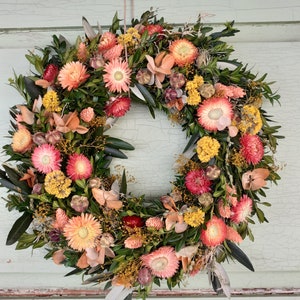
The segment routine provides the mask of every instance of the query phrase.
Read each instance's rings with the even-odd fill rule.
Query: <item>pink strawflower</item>
[[[59,207],[56,211],[56,213],[55,222],[51,225],[55,228],[61,230],[63,230],[65,225],[68,223],[69,219],[64,210],[60,208]]]
[[[89,122],[93,119],[95,115],[94,110],[92,107],[88,107],[88,108],[83,109],[80,114],[81,121],[82,119],[83,121],[88,123]]]
[[[31,159],[34,167],[40,172],[46,174],[60,169],[61,158],[59,150],[56,149],[53,145],[47,144],[42,144],[34,149]]]
[[[240,234],[232,227],[230,226],[226,226],[226,239],[236,243],[241,243],[243,239],[242,238]]]
[[[226,218],[230,218],[231,216],[231,209],[229,205],[224,203],[224,202],[221,198],[218,202],[218,210],[221,217]]]
[[[87,60],[88,54],[88,50],[85,43],[81,42],[78,47],[77,53],[77,57],[79,60],[79,61],[83,62]]]
[[[230,185],[226,184],[226,199],[229,203],[230,205],[235,206],[236,206],[237,202],[238,202],[237,195],[236,187],[235,186],[231,187]]]
[[[231,217],[231,221],[237,224],[241,223],[242,222],[247,221],[247,218],[251,216],[252,211],[253,203],[252,199],[246,195],[243,195],[240,199],[240,200],[237,204],[232,210],[233,214]]]
[[[246,93],[245,93],[244,89],[240,88],[242,87],[234,86],[230,86],[229,88],[231,89],[232,93],[232,98],[235,99],[244,97]]]
[[[199,124],[203,126],[207,130],[212,131],[223,130],[230,125],[233,115],[232,105],[227,98],[210,98],[202,102],[197,111],[198,120]]]
[[[98,51],[101,52],[105,51],[112,48],[113,47],[117,44],[117,39],[115,34],[111,32],[104,32],[100,39],[98,46]]]
[[[262,143],[260,139],[257,135],[244,134],[240,139],[240,143],[241,147],[240,152],[242,156],[246,159],[247,163],[255,165],[259,163],[263,157],[264,155],[264,148]]]
[[[103,55],[104,59],[107,60],[111,61],[120,57],[123,50],[124,49],[122,45],[121,44],[117,44],[110,49],[104,52]]]
[[[83,179],[87,179],[91,176],[92,172],[92,166],[90,161],[87,157],[82,154],[74,153],[69,158],[67,164],[66,171],[68,176],[73,180]]]
[[[129,91],[129,88],[131,71],[126,61],[122,61],[118,59],[114,59],[114,60],[110,62],[105,65],[104,70],[105,74],[103,75],[103,79],[106,84],[105,86],[109,89],[110,92],[125,92]]]
[[[209,192],[211,189],[211,181],[206,177],[205,172],[205,171],[201,169],[196,169],[198,170],[192,170],[188,172],[185,178],[185,185],[189,191],[193,194],[200,195]]]
[[[207,222],[206,227],[206,229],[201,231],[200,239],[203,243],[205,245],[209,247],[213,247],[219,245],[225,240],[227,231],[225,222],[221,219],[215,216],[214,216]]]
[[[77,88],[88,79],[90,75],[87,73],[87,69],[86,68],[81,62],[77,61],[76,62],[72,61],[64,65],[64,66],[60,71],[58,75],[58,80],[62,87],[67,90],[70,91]]]
[[[142,247],[143,243],[143,240],[140,235],[131,235],[133,236],[129,236],[124,242],[125,248],[132,249],[136,249]]]
[[[152,274],[158,277],[163,278],[169,278],[173,276],[176,272],[179,266],[179,261],[177,257],[173,247],[168,246],[164,246],[148,254],[141,256],[141,261],[142,259],[143,266],[147,267],[151,270]]]
[[[104,109],[107,116],[110,117],[110,116],[115,117],[121,117],[125,115],[126,113],[130,108],[131,103],[131,99],[127,97],[111,97],[109,101],[106,105]]]
[[[156,217],[151,217],[147,219],[145,223],[146,227],[155,228],[153,229],[159,230],[163,228],[164,226],[164,224],[162,220],[160,219],[162,218]]]

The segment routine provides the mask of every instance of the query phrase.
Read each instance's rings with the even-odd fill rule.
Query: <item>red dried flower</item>
[[[211,181],[206,177],[205,172],[205,171],[201,169],[196,169],[198,170],[192,170],[188,172],[185,178],[185,184],[188,190],[193,194],[200,195],[204,193],[208,192],[212,189],[210,188],[211,184]]]
[[[244,134],[240,139],[241,148],[240,151],[241,155],[246,159],[247,163],[255,165],[259,163],[263,157],[264,153],[264,148],[262,143],[259,137],[256,135]]]
[[[134,215],[132,216],[124,216],[122,219],[124,225],[131,228],[140,227],[142,227],[144,225],[144,221],[141,217]]]
[[[111,98],[110,100],[105,107],[105,113],[108,115],[106,116],[120,117],[124,116],[126,113],[130,108],[131,103],[131,99],[127,97],[120,97],[116,98]]]

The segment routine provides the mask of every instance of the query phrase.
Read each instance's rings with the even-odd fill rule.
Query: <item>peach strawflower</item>
[[[174,248],[169,246],[164,246],[148,254],[141,256],[141,261],[142,259],[143,266],[147,267],[151,270],[152,274],[158,277],[163,278],[169,278],[173,276],[176,272],[179,266],[179,261],[176,255]]]
[[[206,130],[212,131],[223,130],[230,125],[233,115],[232,105],[227,98],[210,98],[202,102],[197,111],[198,121]]]
[[[30,132],[24,127],[20,127],[13,135],[12,139],[12,143],[11,146],[14,152],[23,153],[31,149],[32,143],[32,136]]]
[[[86,68],[81,62],[77,61],[76,62],[72,61],[64,65],[62,69],[60,71],[58,75],[58,80],[62,87],[67,90],[70,91],[77,88],[88,79],[90,75],[87,73],[87,69]]]
[[[253,202],[251,198],[246,195],[243,195],[240,199],[240,200],[237,204],[232,210],[233,214],[231,217],[231,221],[237,224],[241,223],[242,222],[247,221],[247,218],[251,216],[252,209],[253,205]]]
[[[192,170],[188,172],[185,178],[185,185],[189,191],[193,194],[200,195],[209,192],[211,189],[211,181],[206,177],[205,172],[205,171],[201,169],[196,169],[198,170]]]
[[[60,153],[58,149],[56,149],[53,145],[47,144],[42,144],[34,149],[33,153],[31,158],[33,166],[40,172],[46,174],[53,171],[58,170],[60,169],[61,159]]]
[[[86,214],[82,213],[80,216],[72,217],[65,226],[63,234],[68,241],[68,245],[73,249],[81,251],[87,248],[92,248],[95,246],[95,242],[96,238],[100,235],[102,231],[100,227],[100,223],[94,218],[92,214]]]
[[[106,84],[105,86],[109,89],[110,92],[125,92],[129,91],[129,88],[131,71],[126,61],[122,61],[118,59],[114,59],[114,60],[106,64],[104,68],[105,74],[103,75],[103,79]]]
[[[91,176],[92,172],[92,166],[90,161],[87,157],[82,154],[74,153],[69,158],[67,164],[66,171],[68,176],[73,180],[83,179],[87,179]]]
[[[241,147],[240,152],[241,154],[245,159],[248,164],[252,164],[255,165],[259,163],[263,157],[264,153],[264,148],[259,136],[255,135],[245,134],[240,138],[240,143]]]
[[[198,55],[198,51],[196,47],[191,42],[186,39],[180,39],[173,42],[172,43],[169,47],[169,49],[175,60],[175,64],[182,67],[188,64],[192,64],[194,62]]]
[[[226,226],[226,239],[232,241],[236,243],[241,243],[243,239],[242,238],[240,234],[232,227],[230,226]]]
[[[201,233],[200,238],[204,245],[211,247],[217,246],[219,245],[225,240],[227,231],[225,222],[221,219],[215,216],[213,216],[206,224],[206,229],[201,231]]]

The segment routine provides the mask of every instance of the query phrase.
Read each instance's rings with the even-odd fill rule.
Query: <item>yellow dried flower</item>
[[[208,136],[204,136],[197,142],[197,146],[196,150],[199,158],[201,162],[208,162],[209,160],[217,155],[220,147],[220,143],[215,139]]]
[[[184,217],[185,224],[186,223],[192,227],[196,227],[199,226],[204,223],[205,212],[204,212],[199,208],[195,207],[191,207],[189,211],[185,212],[183,217]]]
[[[238,167],[242,168],[247,166],[247,163],[245,159],[241,154],[242,153],[236,152],[231,155],[231,163],[237,167]]]
[[[201,98],[200,93],[196,90],[191,90],[190,89],[189,94],[187,98],[187,103],[190,105],[197,105],[201,102]]]
[[[46,175],[44,185],[45,183],[45,188],[46,192],[57,197],[61,199],[65,198],[69,196],[71,192],[71,188],[70,188],[72,181],[72,180],[66,177],[62,171],[58,170],[50,172]]]
[[[238,129],[243,133],[248,133],[254,135],[258,133],[261,130],[262,126],[262,121],[259,109],[253,105],[245,105],[242,109],[241,114],[242,112],[240,124],[238,124]]]
[[[59,99],[57,94],[56,91],[50,90],[44,96],[42,100],[43,105],[47,111],[52,112],[59,112],[63,109],[59,106],[60,104]]]

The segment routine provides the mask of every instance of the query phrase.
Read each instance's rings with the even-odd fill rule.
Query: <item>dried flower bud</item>
[[[88,107],[88,108],[83,109],[80,114],[80,117],[83,121],[88,123],[89,122],[93,119],[95,115],[94,110],[92,107]]]
[[[199,69],[202,65],[207,65],[209,61],[210,58],[209,53],[207,50],[204,50],[200,51],[198,56],[196,60],[196,65]]]
[[[171,87],[173,87],[175,89],[180,89],[185,84],[186,80],[185,76],[181,73],[172,73],[170,76],[170,83]]]
[[[103,247],[109,247],[113,246],[114,242],[114,237],[109,233],[103,233],[100,239],[100,245]]]
[[[211,180],[213,180],[217,179],[220,175],[221,172],[220,168],[215,165],[210,165],[208,166],[207,167],[205,173],[207,178]]]
[[[205,193],[201,194],[198,198],[199,203],[204,207],[207,207],[213,203],[213,198],[211,194],[212,193]]]
[[[76,211],[81,213],[85,211],[88,207],[89,206],[89,202],[87,198],[88,197],[83,196],[75,195],[72,198],[71,202],[70,204],[72,208]]]
[[[203,83],[205,84],[201,85],[199,92],[201,93],[199,94],[205,98],[209,98],[212,97],[215,93],[215,89],[213,85],[208,83]]]
[[[45,138],[45,134],[41,132],[36,132],[38,133],[35,133],[32,137],[33,142],[37,145],[39,145],[46,144],[47,142]]]
[[[102,56],[103,55],[97,55],[93,57],[90,60],[90,66],[95,69],[103,67],[105,64],[105,62]]]
[[[100,188],[100,187],[102,183],[101,179],[97,177],[93,177],[95,178],[91,178],[89,181],[89,188]]]
[[[166,100],[167,104],[169,102],[177,99],[177,92],[176,90],[171,88],[167,88],[165,91],[164,96]]]
[[[57,144],[60,141],[62,137],[62,133],[58,132],[60,131],[54,130],[52,131],[47,132],[45,137],[47,142],[53,145]]]
[[[152,277],[151,272],[148,268],[144,267],[140,269],[138,275],[138,280],[141,285],[148,286],[152,281]]]
[[[41,194],[43,185],[41,183],[38,183],[34,184],[34,185],[32,189],[32,194],[36,194],[39,195]]]
[[[136,77],[136,78],[138,82],[139,83],[143,85],[145,84],[149,84],[151,80],[152,75],[150,71],[147,69],[141,69],[137,72]]]

